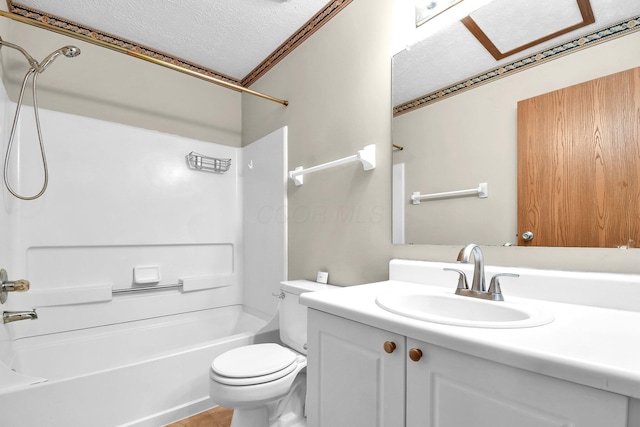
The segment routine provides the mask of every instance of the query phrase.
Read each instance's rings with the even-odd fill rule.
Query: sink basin
[[[458,326],[485,328],[524,328],[544,325],[553,321],[554,317],[551,312],[531,304],[500,301],[491,301],[452,294],[440,294],[414,293],[406,294],[391,292],[378,294],[376,301],[377,305],[390,312],[403,316],[429,322]]]

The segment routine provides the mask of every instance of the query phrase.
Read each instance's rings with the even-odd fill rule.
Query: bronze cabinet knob
[[[386,352],[390,354],[394,352],[397,347],[395,343],[391,341],[386,341],[383,346],[385,352]]]
[[[419,361],[422,357],[423,356],[423,352],[419,349],[415,348],[411,348],[409,351],[409,356],[411,360],[415,362]]]

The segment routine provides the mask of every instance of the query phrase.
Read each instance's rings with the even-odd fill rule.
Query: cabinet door
[[[309,334],[308,339],[307,396],[307,427],[402,427],[406,424],[404,420],[405,360],[405,337],[311,309],[308,315]]]
[[[424,356],[417,362],[407,361],[407,427],[552,427],[626,427],[628,399],[623,396],[503,365],[424,343],[416,340],[407,339],[407,348],[419,348]]]

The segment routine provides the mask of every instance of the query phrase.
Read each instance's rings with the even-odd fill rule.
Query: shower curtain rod
[[[150,56],[117,46],[60,28],[55,27],[36,21],[32,20],[16,14],[2,10],[0,10],[0,16],[5,17],[23,23],[71,37],[93,44],[135,57],[165,67],[215,84],[230,89],[246,93],[252,95],[287,106],[288,101],[265,94],[213,77],[209,76],[154,58]]]

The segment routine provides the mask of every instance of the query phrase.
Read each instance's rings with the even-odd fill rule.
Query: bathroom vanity
[[[523,326],[506,317],[492,324],[485,318],[474,317],[475,308],[466,305],[456,314],[454,304],[450,310],[454,319],[450,321],[445,316],[427,321],[416,317],[415,310],[422,296],[434,297],[438,304],[447,303],[443,298],[470,298],[453,295],[456,285],[456,275],[442,268],[461,268],[459,264],[393,260],[390,265],[390,281],[351,287],[332,293],[324,292],[302,295],[302,301],[309,306],[308,383],[307,418],[309,427],[401,427],[462,427],[466,426],[517,427],[565,426],[622,427],[640,426],[640,368],[637,355],[640,348],[640,309],[640,277],[633,275],[579,273],[487,267],[487,277],[504,272],[521,275],[501,282],[505,301],[509,305],[535,309],[533,316],[553,314],[539,326]],[[382,307],[382,296],[391,294],[406,296],[407,311],[397,307],[394,312]],[[503,302],[481,301],[492,309]],[[459,327],[460,318],[469,323]]]

